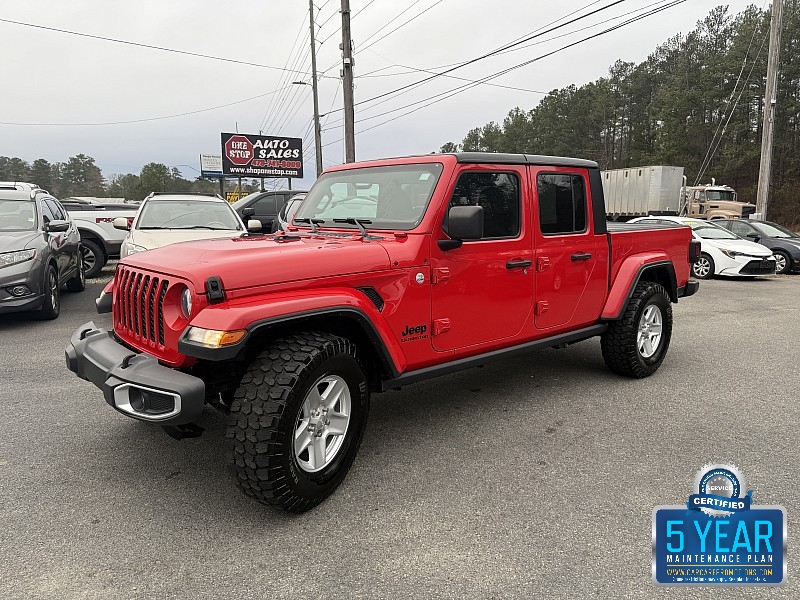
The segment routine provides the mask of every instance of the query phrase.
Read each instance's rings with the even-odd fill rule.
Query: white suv
[[[131,225],[126,217],[116,218],[113,223],[115,228],[129,230],[120,250],[122,258],[132,254],[179,242],[203,239],[239,237],[244,235],[250,230],[258,230],[262,227],[259,221],[251,220],[246,227],[229,203],[219,196],[212,194],[151,193],[143,202]]]

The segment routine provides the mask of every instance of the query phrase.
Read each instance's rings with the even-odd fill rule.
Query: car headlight
[[[193,305],[192,302],[192,295],[191,291],[187,288],[185,288],[182,293],[181,298],[181,311],[183,316],[186,320],[190,320]]]
[[[137,245],[126,241],[123,244],[122,253],[123,257],[125,256],[129,256],[135,253],[140,252],[147,251],[148,249],[142,246]]]
[[[727,256],[731,258],[734,258],[738,256],[746,256],[746,254],[741,252],[735,251],[733,250],[721,249],[721,252]]]
[[[4,253],[0,253],[0,268],[13,265],[31,260],[36,256],[36,252],[33,248],[29,250],[24,250]]]

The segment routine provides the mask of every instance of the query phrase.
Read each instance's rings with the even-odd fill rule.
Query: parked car
[[[82,267],[80,235],[77,227],[57,200],[42,189],[24,184],[14,184],[7,186],[0,185],[0,313],[23,311],[36,311],[42,319],[55,319],[60,313],[60,289],[65,284],[70,292],[79,292],[85,290],[85,273]]]
[[[111,203],[107,204],[88,201],[81,199],[68,198],[60,201],[77,225],[81,236],[81,243],[83,254],[84,267],[88,278],[97,276],[110,258],[116,258],[120,256],[121,245],[128,231],[121,231],[113,226],[114,219],[125,216],[131,223],[139,208],[139,203]]]
[[[743,238],[748,239],[765,246],[771,250],[776,261],[776,272],[780,274],[800,271],[800,235],[780,225],[769,221],[750,219],[730,219],[714,221],[715,223],[730,230],[735,234]]]
[[[261,230],[262,224],[256,220],[252,220],[246,227],[231,205],[218,195],[212,194],[198,194],[152,193],[143,202],[132,223],[125,217],[117,217],[113,222],[114,227],[128,232],[121,245],[121,257],[178,242],[205,239],[238,237],[246,234],[249,230]]]
[[[242,220],[253,219],[262,222],[262,232],[269,233],[277,228],[276,220],[278,215],[290,198],[299,193],[307,193],[307,190],[275,190],[277,191],[254,192],[231,204]]]
[[[301,193],[291,197],[278,214],[276,219],[273,224],[272,230],[273,234],[279,230],[285,231],[287,227],[291,224],[293,218],[306,196],[306,193]]]
[[[709,279],[714,276],[754,276],[775,274],[776,262],[771,251],[759,244],[741,238],[728,230],[718,226],[714,222],[685,217],[660,216],[658,217],[643,217],[632,219],[629,223],[668,224],[686,225],[692,228],[693,237],[701,242],[701,255],[692,265],[692,274],[701,279]]]

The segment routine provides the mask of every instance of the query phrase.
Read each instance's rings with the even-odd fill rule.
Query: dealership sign
[[[227,176],[298,178],[303,178],[302,139],[259,135],[231,133],[221,133],[222,153],[222,173]]]
[[[218,178],[222,177],[222,155],[200,154],[201,176],[205,178]]]

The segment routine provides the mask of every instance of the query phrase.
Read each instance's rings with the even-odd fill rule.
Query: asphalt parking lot
[[[787,507],[789,527],[789,583],[782,588],[717,590],[729,598],[800,598],[796,555],[790,550],[799,527],[797,428],[800,411],[796,378],[800,356],[800,276],[702,282],[699,294],[676,305],[672,346],[662,368],[650,379],[635,381],[614,376],[603,364],[597,339],[559,350],[544,350],[374,397],[367,431],[356,463],[341,488],[322,505],[303,515],[285,515],[248,499],[234,487],[223,460],[224,415],[208,410],[200,423],[207,429],[202,438],[174,441],[157,428],[123,418],[104,403],[97,389],[65,370],[63,349],[72,331],[88,319],[107,326],[110,318],[95,314],[93,302],[102,287],[96,281],[83,294],[63,294],[61,318],[49,323],[14,316],[0,317],[0,403],[4,415],[0,427],[0,598],[161,598],[706,598],[708,589],[656,589],[651,582],[651,514],[655,505],[685,503],[696,471],[708,461],[734,462],[744,474],[756,504],[781,504]]]

